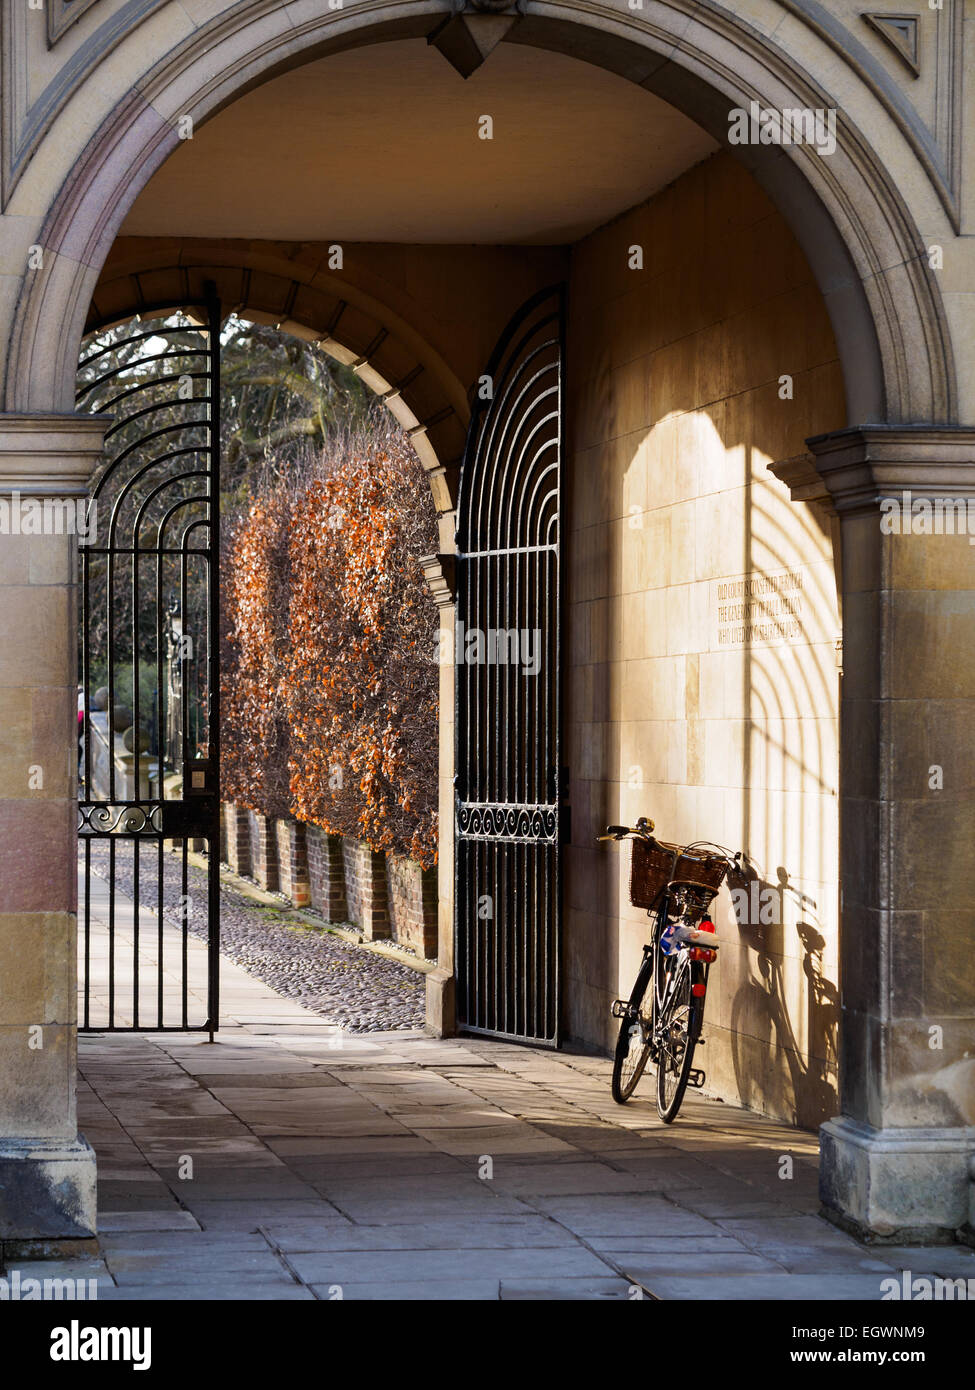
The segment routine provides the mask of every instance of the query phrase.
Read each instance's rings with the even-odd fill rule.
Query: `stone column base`
[[[426,1030],[436,1037],[450,1037],[456,1034],[455,978],[452,973],[441,966],[426,973]]]
[[[975,1128],[895,1128],[879,1130],[844,1116],[827,1121],[820,1129],[820,1195],[826,1217],[864,1240],[893,1244],[941,1244],[965,1238],[964,1232],[971,1220],[971,1162],[975,1149]]]
[[[0,1242],[79,1239],[92,1239],[96,1229],[96,1160],[94,1151],[82,1137],[69,1141],[9,1138],[0,1136]]]

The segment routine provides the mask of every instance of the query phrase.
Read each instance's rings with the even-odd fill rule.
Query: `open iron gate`
[[[458,519],[455,958],[459,1025],[463,1031],[557,1046],[560,1020],[560,846],[567,810],[562,807],[560,649],[560,462],[562,434],[565,292],[562,286],[539,292],[522,307],[505,330],[477,387],[460,483]]]
[[[176,327],[172,319],[138,322],[125,337],[90,341],[79,365],[78,408],[113,416],[88,503],[87,542],[80,546],[81,685],[85,715],[79,773],[79,833],[83,870],[79,905],[80,1027],[83,1031],[215,1031],[218,1018],[219,908],[219,643],[218,636],[220,307],[213,295],[203,305],[186,307]],[[205,897],[189,858],[192,848],[208,851]]]

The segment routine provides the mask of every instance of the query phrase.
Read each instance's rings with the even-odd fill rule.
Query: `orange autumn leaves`
[[[388,427],[333,447],[331,455],[312,460],[288,490],[269,488],[231,532],[222,575],[224,606],[223,734],[224,796],[270,815],[290,814],[330,831],[366,840],[376,850],[393,850],[429,865],[436,860],[437,707],[436,614],[416,556],[436,547],[432,507],[421,467],[405,438]]]

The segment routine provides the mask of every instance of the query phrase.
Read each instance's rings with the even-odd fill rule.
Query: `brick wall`
[[[252,810],[247,812],[250,840],[251,875],[260,886],[271,892],[279,891],[279,879],[277,846],[273,819]]]
[[[225,853],[227,862],[233,872],[243,876],[249,876],[251,871],[251,850],[249,816],[247,810],[226,802],[223,807],[226,839]]]
[[[436,958],[438,945],[437,920],[437,871],[435,867],[425,870],[414,861],[389,854],[386,858],[387,899],[392,938],[425,958]]]
[[[390,919],[387,902],[386,867],[385,855],[373,851],[364,842],[343,838],[342,846],[345,871],[346,893],[350,919],[369,940],[387,938],[391,936]]]
[[[311,906],[328,921],[341,923],[349,920],[341,837],[328,834],[318,826],[308,824],[305,828]]]
[[[278,817],[274,822],[280,891],[297,907],[308,906],[311,901],[305,824],[297,821]]]
[[[235,872],[252,878],[270,891],[281,891],[296,907],[310,906],[328,922],[356,925],[369,940],[391,939],[425,958],[436,959],[438,943],[437,919],[438,911],[437,868],[426,869],[404,857],[374,852],[363,842],[329,834],[319,827],[283,819],[274,820],[226,803],[221,808],[226,861]]]

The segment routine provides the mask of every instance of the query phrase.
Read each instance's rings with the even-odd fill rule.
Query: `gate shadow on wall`
[[[739,920],[740,939],[748,951],[749,978],[739,984],[733,1000],[730,1031],[735,1073],[740,1101],[749,1108],[784,1115],[792,1108],[792,1122],[800,1128],[813,1128],[836,1106],[836,1032],[839,1004],[838,988],[824,973],[826,938],[816,923],[816,902],[790,884],[787,870],[778,867],[775,886],[753,870],[742,878],[742,889],[750,898],[757,889],[758,900],[780,905],[771,922]],[[807,986],[803,1049],[792,1018],[783,961],[786,956],[786,936],[794,930],[802,950],[801,969]],[[788,1068],[788,1075],[768,1070],[758,1076],[742,1040],[749,1036],[769,1050],[774,1042]],[[802,917],[790,926],[784,921],[784,899],[792,898]]]
[[[770,921],[745,913],[740,925],[726,889],[714,905],[720,932],[742,947],[724,950],[712,980],[708,1023],[710,1092],[811,1129],[835,1111],[837,1093],[838,959],[838,687],[834,644],[838,628],[835,557],[830,561],[831,523],[825,511],[793,502],[766,469],[772,454],[740,439],[724,440],[706,411],[684,414],[719,471],[722,503],[692,491],[698,543],[723,552],[723,562],[693,577],[699,606],[707,590],[708,611],[672,600],[677,578],[645,559],[644,583],[661,591],[662,651],[684,655],[688,665],[712,660],[711,675],[700,674],[701,708],[682,708],[684,745],[676,767],[664,733],[655,749],[640,748],[652,762],[639,786],[627,785],[626,736],[611,722],[623,706],[622,678],[613,676],[614,665],[628,658],[621,594],[610,605],[605,651],[590,649],[593,717],[592,780],[606,780],[594,800],[590,825],[651,814],[667,839],[709,838],[746,851],[753,868],[744,888],[753,901],[774,903]],[[716,651],[714,598],[719,578],[749,576],[760,581],[802,570],[801,629],[785,641],[755,642],[747,632],[741,643]],[[629,989],[647,919],[627,903],[628,862],[595,853],[585,888],[573,874],[571,907],[582,914],[607,914],[609,986]],[[575,992],[593,966],[580,932],[569,930],[567,965]],[[707,702],[732,666],[740,668],[736,701],[727,678],[720,713],[706,731]],[[597,558],[606,577],[616,562],[628,565],[624,530],[621,556],[608,549]],[[590,986],[577,1008],[594,1020],[601,990]],[[741,510],[732,524],[724,512],[732,486],[740,490]],[[610,806],[606,781],[619,781],[619,806]],[[735,558],[729,560],[731,525],[741,522]],[[674,428],[676,417],[667,417],[647,433]],[[654,719],[652,687],[644,719]],[[651,464],[649,510],[653,508],[654,477]]]

